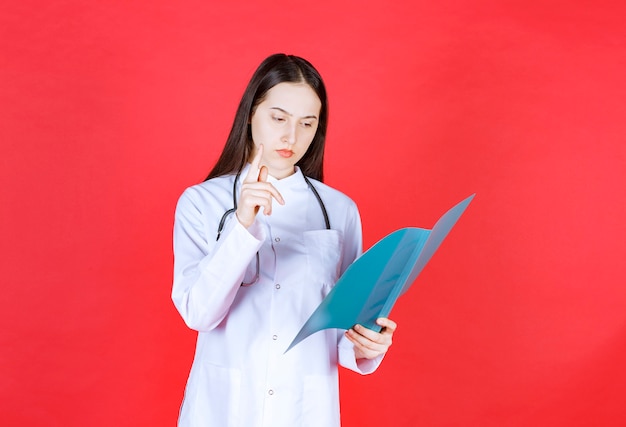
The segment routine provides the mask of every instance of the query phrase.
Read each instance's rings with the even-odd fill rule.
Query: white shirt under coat
[[[315,333],[284,354],[291,341],[343,272],[362,252],[361,222],[355,203],[345,195],[318,181],[311,180],[321,196],[329,215],[331,230],[326,230],[322,210],[298,168],[295,174],[280,180],[268,178],[283,196],[285,205],[273,202],[271,216],[259,212],[254,223],[246,230],[232,213],[227,219],[220,239],[216,242],[218,224],[222,214],[233,206],[232,194],[234,175],[216,178],[188,188],[180,198],[176,210],[174,232],[174,279],[172,300],[187,325],[198,332],[196,351],[179,417],[179,426],[252,427],[339,426],[338,364],[361,374],[372,373],[383,359],[356,361],[352,344],[343,335],[344,330],[330,329]],[[255,275],[257,250],[261,256],[259,281],[248,287],[240,286],[241,282],[250,282]],[[247,174],[249,165],[241,172],[240,183]]]

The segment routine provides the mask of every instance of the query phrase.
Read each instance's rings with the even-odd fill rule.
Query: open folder
[[[380,317],[387,317],[399,297],[410,287],[474,197],[472,195],[452,208],[439,219],[431,230],[419,228],[403,228],[393,232],[378,242],[350,265],[326,297],[306,322],[285,352],[313,333],[329,328],[349,329],[356,324],[360,324],[373,330],[380,331],[381,327],[374,322]]]

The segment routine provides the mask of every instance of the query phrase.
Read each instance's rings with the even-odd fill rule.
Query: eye
[[[284,117],[280,116],[272,116],[272,119],[277,122],[281,123],[285,121],[286,119]]]
[[[302,122],[302,126],[306,128],[310,128],[313,127],[313,123],[311,122]]]

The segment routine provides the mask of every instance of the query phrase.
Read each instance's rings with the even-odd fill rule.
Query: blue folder
[[[323,329],[332,328],[348,329],[358,324],[379,332],[381,327],[375,323],[378,317],[387,317],[399,297],[410,287],[474,197],[473,194],[453,207],[440,218],[431,230],[411,227],[397,230],[383,238],[352,263],[336,283],[334,287],[309,318],[291,343],[286,352],[308,336]]]

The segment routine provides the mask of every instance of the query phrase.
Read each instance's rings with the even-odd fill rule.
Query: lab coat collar
[[[289,188],[296,189],[303,186],[305,187],[307,186],[306,182],[303,177],[301,169],[297,166],[295,166],[295,172],[291,175],[282,179],[278,179],[272,176],[273,175],[268,175],[268,182],[270,182],[279,189],[279,187],[285,189]],[[242,181],[243,177],[247,176],[248,171],[252,164],[247,163],[243,169],[240,174],[240,181]]]

